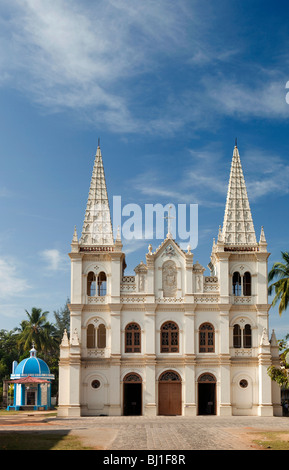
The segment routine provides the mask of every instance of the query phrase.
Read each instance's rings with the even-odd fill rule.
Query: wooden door
[[[180,415],[182,414],[182,409],[181,402],[182,404],[181,392],[182,388],[181,387],[181,382],[159,382],[159,415],[165,415],[169,416]]]

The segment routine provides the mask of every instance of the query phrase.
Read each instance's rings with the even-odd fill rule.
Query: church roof
[[[236,144],[234,148],[229,181],[225,211],[222,231],[219,234],[219,241],[222,241],[226,245],[234,246],[247,245],[256,245],[256,238],[251,211],[249,203],[245,181],[241,164],[239,152]]]
[[[87,204],[84,220],[82,234],[79,243],[82,245],[86,245],[90,246],[95,245],[114,245],[109,204],[105,177],[100,146],[98,145],[97,151],[95,157],[90,187]]]

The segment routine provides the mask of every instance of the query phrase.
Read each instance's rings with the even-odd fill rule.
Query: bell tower
[[[270,344],[268,340],[269,316],[269,311],[267,283],[267,261],[270,254],[267,250],[267,244],[263,227],[262,226],[259,242],[257,241],[243,172],[238,148],[236,143],[233,152],[224,217],[223,226],[219,228],[217,243],[213,243],[210,267],[212,272],[218,277],[220,289],[220,314],[222,318],[220,335],[221,355],[225,367],[221,368],[223,382],[228,382],[228,387],[222,387],[221,402],[226,403],[231,403],[228,366],[235,367],[243,367],[241,356],[249,358],[251,362],[255,360],[259,376],[258,383],[259,390],[258,415],[272,415],[271,382],[266,370],[271,364]],[[237,342],[235,337],[237,330],[240,337]]]
[[[122,250],[122,245],[119,235],[114,241],[106,183],[100,146],[98,145],[95,157],[81,237],[78,239],[77,231],[75,226],[69,255],[71,260],[71,302],[69,306],[70,312],[70,338],[65,336],[61,345],[60,370],[59,416],[81,416],[81,366],[88,357],[86,330],[88,325],[91,324],[92,335],[91,341],[95,343],[94,354],[100,354],[118,360],[120,356],[120,288],[125,262],[125,256]],[[102,351],[98,350],[97,345],[101,335]],[[118,371],[115,375],[117,380]]]

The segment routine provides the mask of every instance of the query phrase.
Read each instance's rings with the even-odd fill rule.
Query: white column
[[[143,399],[144,401],[143,412],[145,416],[156,416],[157,412],[156,397],[156,384],[155,369],[155,365],[154,361],[146,365],[146,376],[145,383],[143,383]]]
[[[110,403],[109,415],[114,416],[118,416],[122,414],[121,403],[121,385],[120,370],[121,348],[120,313],[121,306],[113,305],[113,311],[111,311],[111,355],[110,372],[109,395],[109,405]]]
[[[155,345],[155,311],[156,305],[152,304],[150,305],[146,305],[145,324],[144,340],[144,344],[142,344],[142,354],[144,354],[146,358],[146,368],[145,383],[143,383],[143,398],[144,402],[143,411],[144,415],[149,416],[156,416],[157,411],[156,398],[156,388],[155,365],[156,356]]]
[[[260,345],[258,358],[259,364],[259,397],[258,416],[273,416],[272,392],[272,388],[271,379],[268,374],[267,370],[271,363],[270,344],[266,345],[262,344],[264,345]]]
[[[219,399],[218,401],[219,405],[219,414],[225,416],[229,416],[232,414],[231,403],[231,364],[229,350],[230,329],[229,328],[229,312],[230,308],[229,305],[222,305],[220,308],[219,347],[220,369],[220,376]]]
[[[121,385],[122,387],[120,376],[120,360],[115,359],[111,361],[110,369],[109,400],[110,407],[109,410],[109,416],[119,416],[122,414],[121,405]]]

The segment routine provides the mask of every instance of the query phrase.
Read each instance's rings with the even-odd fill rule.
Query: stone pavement
[[[264,431],[289,431],[289,417],[230,417],[210,416],[184,417],[180,416],[172,417],[159,416],[151,418],[142,416],[138,417],[96,417],[60,418],[46,414],[39,414],[35,413],[31,416],[0,416],[0,440],[2,431],[49,432],[57,432],[61,434],[71,433],[77,436],[82,440],[84,445],[103,450],[226,450],[253,450],[257,448],[253,441],[255,432]]]

